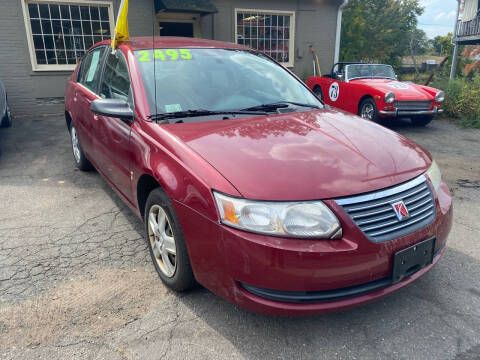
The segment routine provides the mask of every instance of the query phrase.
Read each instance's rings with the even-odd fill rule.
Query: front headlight
[[[385,103],[390,104],[394,102],[395,100],[395,94],[392,92],[388,92],[385,96]]]
[[[226,225],[239,229],[251,232],[275,236],[302,238],[318,238],[327,239],[340,238],[342,235],[342,229],[339,221],[329,208],[322,201],[288,202],[276,202],[254,201],[236,198],[213,192],[220,215],[221,222]]]
[[[445,92],[443,91],[439,91],[436,95],[435,99],[436,101],[436,102],[440,103],[444,101],[445,99]]]
[[[426,175],[429,177],[436,192],[438,192],[442,179],[440,170],[436,162],[434,161],[433,160],[431,167],[427,170]]]

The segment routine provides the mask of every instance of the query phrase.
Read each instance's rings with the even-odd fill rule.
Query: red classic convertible
[[[441,106],[445,98],[444,92],[430,87],[398,81],[394,71],[391,65],[358,63],[347,63],[343,62],[335,64],[330,74],[319,77],[311,77],[307,80],[307,84],[314,93],[327,104],[358,115],[369,120],[378,121],[384,118],[410,117],[414,124],[424,126],[431,122],[435,115],[442,112]]]

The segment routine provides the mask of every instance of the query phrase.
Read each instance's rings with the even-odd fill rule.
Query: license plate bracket
[[[431,264],[432,264],[433,260],[435,242],[435,238],[431,238],[409,247],[394,254],[393,269],[393,273],[392,277],[393,283],[396,283]]]

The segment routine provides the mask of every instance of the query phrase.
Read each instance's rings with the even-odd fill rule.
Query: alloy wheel
[[[361,117],[370,120],[374,120],[375,110],[372,104],[368,103],[363,105],[361,113]]]
[[[164,275],[169,278],[174,276],[176,269],[176,246],[175,239],[170,222],[164,209],[158,205],[153,205],[150,209],[148,217],[148,233],[151,247],[156,263]]]
[[[77,134],[75,129],[72,125],[71,132],[72,147],[74,156],[77,163],[80,163],[81,158],[81,154],[79,142]]]

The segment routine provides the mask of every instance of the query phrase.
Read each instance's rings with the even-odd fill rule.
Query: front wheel
[[[145,211],[145,229],[150,253],[156,270],[162,281],[170,288],[177,291],[185,291],[190,289],[195,285],[195,281],[186,246],[180,226],[179,222],[175,214],[173,207],[165,193],[159,187],[150,193],[147,200]]]
[[[417,116],[419,117],[415,117],[411,118],[413,125],[418,126],[424,126],[428,125],[433,119],[433,116]]]
[[[376,104],[374,100],[370,98],[363,100],[359,107],[359,111],[358,115],[365,119],[377,122],[379,121],[378,110]]]
[[[6,104],[6,110],[4,115],[0,122],[1,127],[4,128],[11,127],[12,125],[11,113],[8,104]]]

